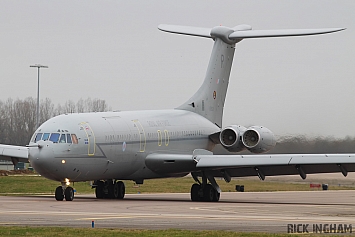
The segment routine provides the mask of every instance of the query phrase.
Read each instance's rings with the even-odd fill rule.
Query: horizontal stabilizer
[[[158,26],[158,30],[159,29],[166,32],[173,33],[188,35],[193,36],[197,36],[211,38],[210,32],[211,34],[211,28],[204,28],[187,26],[171,25],[162,24]]]
[[[257,38],[280,37],[299,36],[314,35],[330,33],[345,30],[345,28],[335,28],[313,29],[294,29],[272,30],[252,30],[251,26],[245,25],[239,25],[235,27],[231,28],[226,27],[222,26],[217,26],[213,28],[205,28],[186,26],[161,24],[157,27],[161,30],[166,32],[173,33],[195,36],[210,38],[215,38],[216,36],[220,36],[221,30],[219,29],[223,29],[225,39],[237,43],[243,39],[252,38]]]
[[[258,30],[240,31],[236,31],[232,33],[229,35],[229,39],[238,39],[253,38],[274,37],[300,36],[313,35],[331,33],[339,31],[345,30],[345,28],[328,28],[324,29],[297,29],[275,30]]]

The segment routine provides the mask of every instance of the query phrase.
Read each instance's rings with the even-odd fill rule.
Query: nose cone
[[[57,176],[60,167],[56,164],[57,162],[54,156],[53,150],[51,147],[52,143],[51,145],[49,142],[44,142],[42,143],[38,143],[39,147],[30,147],[29,152],[29,160],[32,166],[40,175],[52,180],[61,181],[60,177]]]

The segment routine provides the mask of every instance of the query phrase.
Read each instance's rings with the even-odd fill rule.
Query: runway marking
[[[355,191],[346,194],[338,192],[334,193],[327,192],[328,200],[322,197],[326,193],[306,193],[307,197],[301,193],[297,197],[295,194],[289,195],[276,193],[256,194],[261,197],[255,197],[251,195],[226,193],[226,199],[218,203],[188,202],[189,194],[131,194],[126,200],[119,202],[108,200],[96,200],[93,195],[82,196],[75,202],[55,202],[52,198],[34,197],[0,197],[0,226],[13,225],[42,225],[75,226],[86,227],[91,226],[91,220],[97,221],[97,226],[113,228],[154,228],[223,229],[242,231],[284,232],[288,223],[327,224],[334,224],[355,223],[355,217],[353,213]],[[339,196],[344,196],[344,199],[339,200]]]
[[[191,208],[191,210],[197,210],[215,212],[219,212],[231,214],[238,214],[242,213],[246,215],[265,215],[265,214],[269,215],[273,215],[274,214],[269,214],[270,210],[267,209],[263,210],[261,209],[245,210],[241,208],[236,211],[220,210],[216,209],[202,208]],[[306,211],[301,212],[302,215],[313,216],[337,216],[336,214],[322,213]],[[298,211],[284,210],[286,211],[282,211],[283,216],[284,215],[293,216],[299,216],[300,212]],[[354,214],[347,213],[342,213],[342,215],[351,216],[355,216]],[[353,210],[350,207],[349,210]]]
[[[224,220],[249,220],[270,221],[277,221],[288,222],[297,220],[298,221],[305,221],[313,223],[318,221],[339,222],[350,221],[350,219],[355,219],[355,218],[341,217],[334,216],[325,219],[320,217],[318,218],[304,218],[297,216],[289,216],[291,217],[280,216],[260,217],[239,215],[235,216],[209,215],[210,216],[202,215],[173,214],[153,214],[131,213],[112,214],[106,213],[99,213],[77,212],[62,212],[40,211],[0,211],[1,214],[11,214],[34,215],[40,218],[40,215],[44,215],[69,216],[91,216],[74,219],[79,221],[84,220],[97,220],[120,219],[137,219],[141,218],[145,219],[155,217],[153,218],[166,219],[185,219]]]
[[[181,216],[162,215],[158,216],[154,216],[155,218],[164,219],[192,219],[215,220],[227,220],[234,221],[232,220],[252,221],[275,221],[288,222],[286,223],[297,221],[298,222],[319,223],[319,221],[323,222],[336,223],[340,223],[349,222],[349,218],[343,218],[339,220],[335,220],[334,218],[327,218],[327,220],[320,218],[316,218],[308,219],[310,218],[290,217],[286,217],[282,216],[278,217],[266,217],[262,218],[258,217],[248,217],[242,216],[236,217],[208,216],[195,216],[187,215]],[[80,218],[75,220],[100,220],[121,219],[139,219],[141,218],[145,219],[150,218],[153,216],[137,215],[123,215],[121,216],[114,216],[100,217]]]

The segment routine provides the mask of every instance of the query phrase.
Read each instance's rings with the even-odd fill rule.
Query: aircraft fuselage
[[[182,110],[162,110],[160,111],[141,111],[65,114],[52,118],[39,127],[31,139],[29,159],[36,171],[47,178],[58,181],[68,179],[73,182],[106,179],[139,180],[151,178],[178,176],[183,176],[192,171],[189,167],[177,167],[176,173],[164,174],[154,172],[147,167],[145,159],[149,153],[158,153],[191,154],[196,147],[208,150],[212,149],[213,145],[209,138],[210,134],[220,131],[218,127],[205,118],[195,113]],[[194,167],[191,159],[191,167]]]

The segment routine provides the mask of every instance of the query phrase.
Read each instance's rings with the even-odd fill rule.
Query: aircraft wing
[[[340,172],[345,176],[350,172],[355,172],[355,154],[287,154],[241,155],[214,155],[210,152],[202,150],[195,150],[194,155],[162,154],[154,154],[148,155],[146,162],[147,166],[157,172],[174,171],[174,166],[180,168],[177,171],[181,172],[188,167],[193,172],[207,171],[215,177],[224,177],[225,173],[232,177],[258,176],[263,179],[267,176],[288,175],[292,175],[299,174],[304,180],[307,174],[328,173]]]
[[[288,175],[299,174],[303,179],[308,174],[323,173],[342,172],[345,177],[348,172],[355,172],[355,154],[276,154],[274,155],[197,155],[195,159],[197,161],[196,168],[200,170],[214,170],[218,178],[218,172],[223,171],[228,171],[229,175],[233,177],[253,176],[258,175],[265,176]]]
[[[0,144],[0,160],[10,160],[15,164],[17,164],[19,162],[23,162],[28,163],[28,147],[18,146],[8,145]]]

